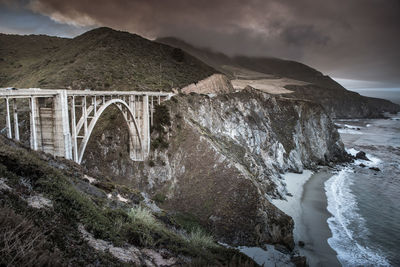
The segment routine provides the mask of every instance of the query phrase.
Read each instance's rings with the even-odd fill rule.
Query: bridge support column
[[[78,148],[77,138],[76,119],[75,100],[75,96],[72,96],[71,103],[71,113],[72,119],[71,123],[72,131],[72,146],[73,158],[75,162],[77,162],[79,161],[78,154]]]
[[[142,141],[144,157],[145,159],[148,155],[150,150],[150,128],[149,99],[148,95],[144,95],[143,97],[142,104]]]
[[[13,101],[14,123],[14,130],[15,138],[18,142],[20,139],[19,130],[18,115],[17,102],[15,98]]]
[[[38,120],[37,115],[39,111],[38,108],[37,98],[33,97],[31,97],[30,100],[30,131],[31,135],[30,140],[30,145],[31,149],[36,150],[38,150],[37,129],[37,122]]]
[[[7,133],[7,137],[11,139],[12,137],[11,120],[9,104],[9,98],[7,98],[5,99],[6,107],[6,121]]]
[[[72,145],[70,132],[69,127],[68,101],[66,90],[62,90],[55,96],[53,101],[54,127],[54,155],[64,157],[67,159],[72,159]]]

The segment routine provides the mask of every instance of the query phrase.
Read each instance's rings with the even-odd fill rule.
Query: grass
[[[189,247],[196,251],[200,251],[206,249],[219,247],[219,246],[211,235],[207,233],[199,227],[192,228],[190,232],[186,235],[177,234],[158,221],[149,209],[141,206],[136,206],[138,207],[131,208],[128,214],[132,221],[132,225],[138,228],[142,228],[143,234],[140,239],[144,241],[148,245],[155,245],[156,243],[151,234],[151,232],[155,232],[163,238],[170,239],[177,243],[184,244]]]
[[[199,228],[194,228],[188,235],[187,239],[190,244],[195,247],[202,248],[209,248],[218,247],[218,246],[213,237],[205,232]]]
[[[149,228],[160,227],[160,224],[156,219],[149,209],[140,206],[136,206],[138,207],[131,208],[129,212],[128,213],[129,217],[131,218],[133,223],[138,222],[148,226]]]

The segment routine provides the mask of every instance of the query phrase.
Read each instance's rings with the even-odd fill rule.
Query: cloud
[[[286,0],[164,0],[71,0],[67,1],[53,0],[26,0],[30,9],[36,13],[48,16],[57,22],[82,27],[107,26],[136,33],[148,38],[171,36],[177,37],[195,45],[207,47],[233,55],[272,56],[298,60],[338,77],[368,80],[389,80],[400,84],[400,50],[397,46],[400,42],[400,0],[339,0],[335,1],[325,0],[304,0],[300,1]],[[12,0],[0,0],[2,2]]]

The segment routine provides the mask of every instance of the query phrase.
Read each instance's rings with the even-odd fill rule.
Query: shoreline
[[[326,181],[330,179],[333,175],[329,169],[325,167],[320,170],[316,173],[312,175],[304,185],[301,200],[301,218],[298,223],[298,231],[295,235],[296,246],[302,256],[303,255],[307,257],[307,261],[310,266],[341,266],[341,265],[337,258],[337,253],[332,249],[328,243],[328,239],[333,236],[326,220],[332,216],[327,209],[327,198],[324,185]],[[299,247],[297,242],[301,240],[305,243],[305,247]],[[298,239],[296,241],[296,235]]]
[[[295,242],[295,249],[299,251],[301,256],[306,256],[307,262],[311,267],[316,266],[342,266],[337,258],[337,253],[328,245],[328,239],[333,237],[327,221],[332,216],[327,209],[328,204],[324,183],[334,175],[326,166],[314,173],[308,170],[304,170],[302,174],[290,173],[283,174],[284,183],[285,182],[288,194],[285,200],[273,200],[272,203],[281,210],[293,218],[295,223],[293,231],[293,235]],[[301,247],[298,245],[299,241],[305,242],[305,246]]]
[[[324,167],[315,172],[308,170],[304,170],[302,174],[294,173],[285,173],[282,178],[287,190],[286,200],[278,199],[272,200],[272,204],[294,219],[294,224],[293,235],[295,243],[295,250],[302,256],[306,256],[309,267],[320,266],[330,266],[328,267],[342,266],[337,258],[337,252],[332,249],[328,243],[328,239],[332,237],[332,233],[329,227],[327,220],[332,217],[327,208],[328,204],[325,189],[325,182],[334,175],[328,167]],[[279,252],[272,245],[268,245],[264,248],[258,247],[237,247],[242,252],[252,258],[259,264],[269,266],[273,264],[279,263],[279,266],[295,266],[290,260],[290,256]],[[305,243],[304,247],[299,247],[299,240]]]

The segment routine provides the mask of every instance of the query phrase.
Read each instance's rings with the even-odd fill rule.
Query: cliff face
[[[293,220],[270,203],[268,199],[285,196],[285,188],[280,179],[280,173],[287,171],[301,172],[305,168],[312,168],[318,163],[323,164],[344,159],[345,153],[336,129],[321,106],[307,101],[283,98],[276,98],[248,87],[240,92],[220,95],[213,97],[202,95],[177,96],[157,109],[155,122],[161,122],[155,126],[152,133],[152,151],[149,160],[144,163],[126,162],[116,151],[112,152],[114,170],[122,177],[121,181],[145,190],[155,198],[160,199],[164,208],[190,214],[214,232],[221,241],[236,245],[255,245],[264,243],[283,244],[289,248],[293,248],[292,228]],[[109,158],[109,146],[101,144],[101,151],[90,150],[84,163],[89,169],[104,158]],[[118,141],[123,146],[125,136]],[[103,142],[108,142],[106,137]]]

